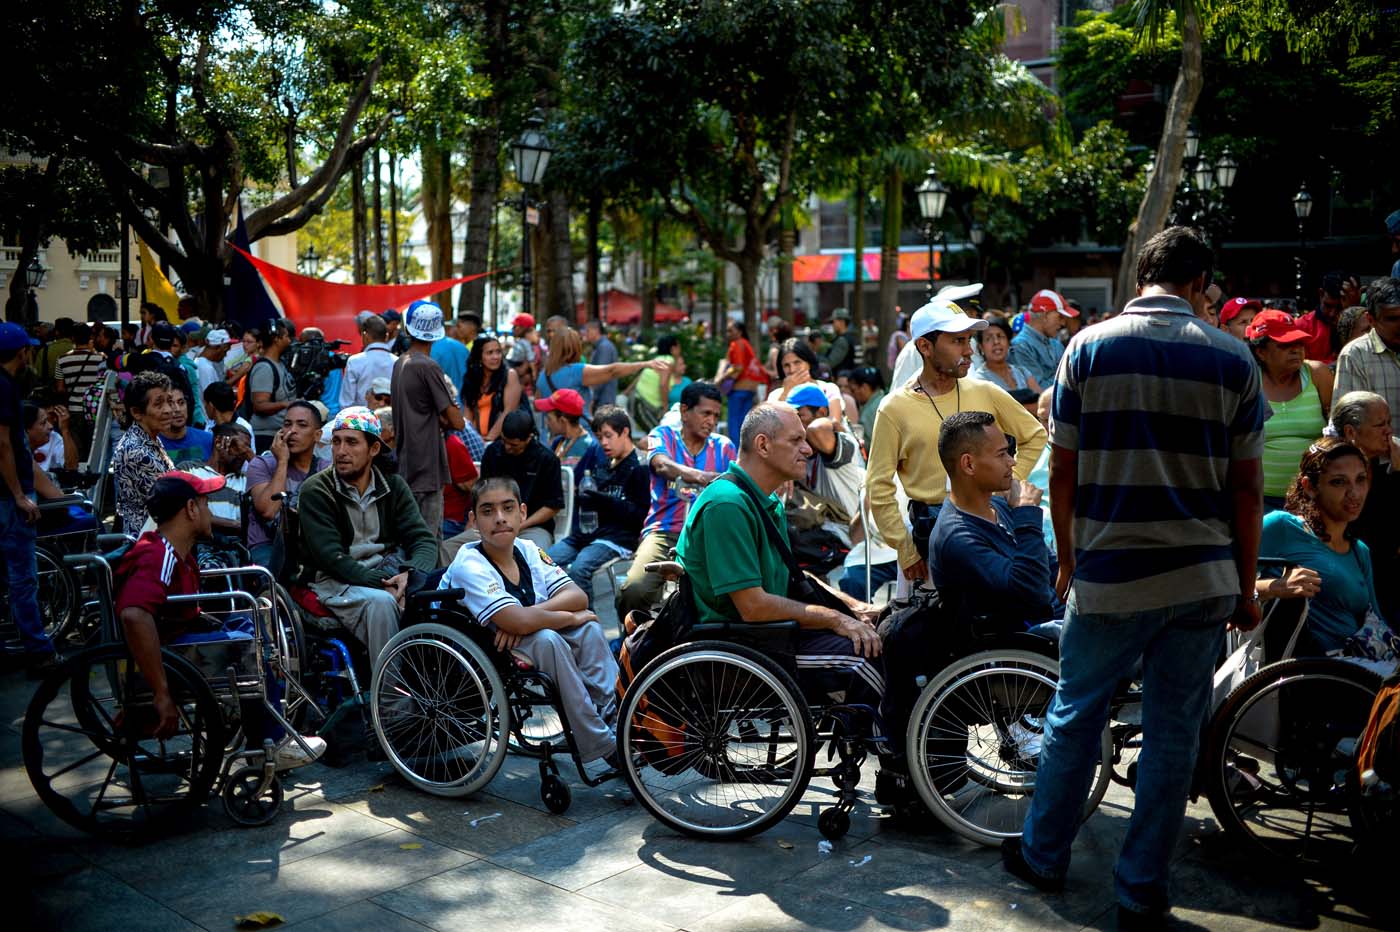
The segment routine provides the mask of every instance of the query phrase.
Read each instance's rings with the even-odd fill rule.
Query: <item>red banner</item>
[[[442,281],[403,285],[356,285],[335,283],[289,271],[260,259],[233,245],[235,250],[250,262],[279,299],[284,317],[294,321],[299,331],[307,327],[318,327],[329,340],[341,339],[348,341],[351,348],[357,350],[360,342],[355,322],[356,315],[364,309],[379,313],[389,309],[405,310],[413,301],[426,298],[462,283],[493,274],[489,272]],[[444,309],[444,318],[451,319],[450,309]]]

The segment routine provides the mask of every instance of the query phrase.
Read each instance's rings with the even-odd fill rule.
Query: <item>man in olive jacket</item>
[[[307,478],[300,488],[298,505],[301,553],[311,587],[326,608],[366,646],[373,661],[397,631],[408,573],[398,571],[402,562],[428,573],[437,567],[437,545],[422,518],[411,491],[399,476],[382,472],[373,465],[382,448],[380,421],[365,407],[343,409],[332,423],[332,466]]]

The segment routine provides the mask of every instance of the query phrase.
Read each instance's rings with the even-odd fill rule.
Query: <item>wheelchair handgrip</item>
[[[114,550],[130,542],[134,542],[136,537],[122,533],[109,533],[96,535],[96,543],[99,549],[103,551],[109,551]]]
[[[428,605],[441,602],[461,600],[466,594],[464,589],[460,588],[452,589],[429,589],[420,591],[409,596],[407,601],[411,604],[418,605]]]

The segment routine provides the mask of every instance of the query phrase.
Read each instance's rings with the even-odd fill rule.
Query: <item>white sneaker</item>
[[[275,767],[278,772],[294,769],[312,763],[323,755],[327,747],[326,741],[322,738],[313,736],[303,736],[301,740],[310,748],[311,752],[309,756],[295,739],[288,737],[275,751]]]

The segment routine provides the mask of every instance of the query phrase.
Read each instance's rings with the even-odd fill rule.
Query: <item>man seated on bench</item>
[[[588,597],[537,543],[518,538],[525,513],[517,483],[506,476],[480,479],[473,489],[473,513],[482,539],[462,546],[440,581],[439,589],[465,589],[462,604],[478,622],[495,631],[496,648],[522,655],[554,681],[583,763],[603,758],[616,770],[615,747],[617,666],[596,615],[587,609]]]
[[[850,613],[795,600],[789,596],[791,554],[783,503],[774,493],[785,483],[804,478],[812,451],[798,413],[788,404],[762,404],[749,411],[741,427],[738,459],[719,478],[709,483],[691,506],[675,549],[693,589],[699,623],[797,621],[800,627],[796,653],[798,680],[809,699],[827,699],[875,706],[884,690],[880,638],[869,620],[871,607],[840,595]]]
[[[806,431],[806,441],[813,451],[802,476],[794,482],[795,492],[800,491],[809,503],[818,507],[822,521],[838,524],[850,534],[852,543],[858,542],[863,535],[859,525],[861,495],[864,489],[866,470],[859,443],[851,432],[842,429],[829,415],[829,403],[823,390],[815,384],[807,384],[792,393],[784,400],[796,409]]]
[[[161,644],[247,639],[251,633],[239,629],[233,618],[226,623],[200,614],[197,602],[169,603],[169,597],[199,593],[200,577],[195,555],[196,544],[212,535],[209,496],[224,488],[223,477],[201,478],[186,472],[170,471],[156,479],[146,506],[157,527],[144,533],[118,564],[114,576],[117,587],[115,609],[133,658],[152,690],[156,719],[153,733],[156,738],[168,738],[179,729],[179,713],[171,695],[160,658]],[[257,747],[265,738],[274,741],[277,770],[287,770],[307,764],[319,758],[327,746],[323,738],[303,737],[311,756],[256,701],[242,704],[249,747]],[[269,681],[267,691],[270,702],[282,695],[282,684]]]
[[[379,419],[365,407],[354,407],[341,410],[331,423],[333,468],[313,474],[301,485],[298,504],[300,551],[313,590],[323,605],[367,647],[372,663],[397,631],[409,574],[399,568],[405,563],[427,574],[437,569],[438,545],[424,522],[411,490],[399,475],[384,472],[376,462],[384,451]]]
[[[1014,478],[1015,440],[1003,433],[990,412],[965,411],[947,416],[940,429],[937,451],[952,486],[945,501],[956,507],[941,509],[930,539],[930,575],[943,603],[965,619],[975,619],[998,630],[1019,631],[1052,618],[1054,597],[1040,502],[1043,490]]]

